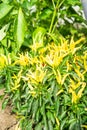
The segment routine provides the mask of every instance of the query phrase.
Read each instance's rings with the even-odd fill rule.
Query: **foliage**
[[[61,39],[61,40],[62,41],[57,44],[53,43],[55,42],[50,43],[44,47],[45,46],[35,46],[31,45],[31,47],[30,52],[23,53],[16,55],[14,59],[13,59],[9,53],[7,56],[3,55],[0,56],[0,73],[1,77],[0,80],[4,79],[5,81],[4,83],[5,91],[8,95],[8,99],[4,101],[3,106],[4,107],[11,99],[11,103],[13,107],[13,112],[15,112],[20,120],[20,126],[21,126],[23,130],[32,130],[30,129],[41,130],[43,129],[48,130],[63,130],[67,129],[72,130],[78,130],[82,129],[83,130],[82,126],[86,125],[87,117],[87,104],[86,100],[87,90],[87,49],[85,46],[84,38],[83,37],[77,41],[74,41],[73,36],[70,41],[65,40]]]
[[[24,130],[68,130],[84,130],[84,128],[87,128],[87,104],[86,100],[87,90],[87,53],[86,40],[85,35],[87,34],[86,29],[86,21],[82,17],[81,4],[79,0],[51,0],[0,0],[0,88],[5,88],[5,93],[1,97],[1,98],[5,97],[2,107],[4,109],[8,103],[11,103],[12,111],[18,116],[19,122],[17,125],[17,129],[19,126]],[[77,4],[80,9],[79,12],[74,8]]]
[[[74,6],[77,5],[80,7],[80,1],[78,0],[72,1],[74,0],[57,0],[51,0],[53,1],[47,0],[19,0],[0,0],[0,44],[1,48],[0,49],[0,53],[5,53],[8,51],[16,53],[22,48],[29,49],[29,48],[32,43],[33,39],[32,40],[33,34],[33,32],[38,29],[37,34],[39,30],[40,31],[41,31],[39,27],[40,27],[46,30],[44,41],[44,42],[48,43],[46,42],[52,41],[56,42],[60,39],[58,37],[61,35],[65,37],[69,37],[71,34],[76,36],[78,37],[85,34],[82,31],[84,27],[82,24],[82,29],[76,29],[76,26],[78,26],[78,22],[80,24],[85,22],[82,17],[82,15],[81,10],[77,11],[75,10]]]

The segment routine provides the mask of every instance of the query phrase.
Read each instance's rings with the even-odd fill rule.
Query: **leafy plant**
[[[87,72],[87,62],[86,64],[87,56],[87,51],[85,47],[85,44],[83,36],[82,38],[75,42],[73,38],[72,38],[70,42],[66,40],[61,39],[61,40],[62,41],[57,44],[53,43],[53,42],[45,46],[34,46],[37,47],[33,49],[32,45],[29,54],[28,52],[17,55],[14,60],[9,53],[8,57],[4,55],[0,56],[1,60],[0,66],[1,72],[0,70],[1,79],[5,78],[5,84],[4,82],[5,90],[5,91],[8,95],[8,99],[3,103],[3,108],[5,104],[7,104],[11,99],[11,103],[13,107],[13,113],[14,111],[20,120],[20,126],[23,130],[36,129],[34,130],[40,129],[40,130],[44,129],[49,130],[64,130],[66,129],[75,130],[84,129],[82,128],[86,123],[87,116],[86,107],[87,107],[86,98],[87,88],[86,90],[87,82],[86,78]]]
[[[67,129],[72,130],[82,130],[87,127],[87,104],[86,100],[87,90],[87,51],[85,35],[86,35],[86,31],[84,32],[86,25],[86,23],[82,16],[81,8],[78,12],[75,8],[75,4],[81,7],[79,0],[74,1],[72,0],[51,0],[53,1],[45,0],[31,0],[33,1],[25,0],[1,0],[0,3],[0,87],[5,89],[4,95],[8,95],[4,101],[2,106],[3,110],[10,101],[12,107],[12,111],[18,116],[19,122],[17,125],[18,129],[20,127],[24,130],[65,130]],[[77,28],[76,24],[81,26],[81,28]]]
[[[16,53],[22,48],[29,49],[29,48],[32,43],[33,39],[32,39],[34,30],[35,31],[36,29],[39,36],[39,32],[37,31],[41,31],[40,27],[41,28],[45,29],[45,35],[44,42],[46,43],[52,41],[56,42],[58,41],[60,36],[69,37],[69,35],[74,35],[78,37],[85,34],[81,32],[83,31],[84,25],[82,25],[82,29],[76,29],[74,25],[75,24],[79,25],[80,23],[85,22],[82,17],[81,10],[77,11],[74,8],[75,5],[81,6],[79,0],[74,1],[72,0],[71,1],[67,0],[58,1],[56,0],[48,1],[50,0],[34,0],[30,1],[26,0],[20,1],[4,0],[6,1],[1,0],[0,3],[0,44],[1,52],[7,53],[7,51],[13,52]],[[62,22],[63,20],[63,24],[61,24]]]

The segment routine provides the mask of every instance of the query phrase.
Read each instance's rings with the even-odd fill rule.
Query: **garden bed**
[[[87,28],[86,21],[83,17],[83,14],[80,0],[23,0],[18,0],[14,1],[10,0],[1,0],[0,5],[0,87],[1,91],[0,98],[4,100],[0,104],[3,110],[0,110],[0,120],[1,118],[0,126],[2,130],[16,129],[12,127],[16,127],[17,130],[21,128],[23,130],[84,130],[87,126],[87,69]],[[15,120],[18,119],[18,122]]]

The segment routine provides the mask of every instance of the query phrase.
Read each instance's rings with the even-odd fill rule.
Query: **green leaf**
[[[77,124],[76,119],[72,119],[68,122],[70,123],[69,130],[74,130],[75,126],[76,122]]]
[[[33,36],[33,43],[35,44],[36,43],[43,44],[43,38],[46,32],[46,30],[44,28],[40,27],[39,27],[34,31]]]
[[[64,130],[64,128],[66,125],[66,120],[67,122],[66,117],[65,119],[61,121],[61,123],[60,130]]]
[[[16,104],[16,108],[17,106],[18,111],[20,111],[20,102],[17,101]]]
[[[6,24],[5,26],[1,28],[0,33],[0,41],[1,41],[5,38],[7,30],[8,30],[9,26],[9,24]],[[5,42],[5,44],[6,44],[6,43]]]
[[[73,1],[75,0],[67,0],[67,4],[74,5],[78,4],[80,2],[77,0]]]
[[[31,110],[34,99],[32,97],[30,100],[29,98],[28,105],[28,114]]]
[[[76,122],[74,122],[76,121],[72,122],[72,124],[70,124],[69,130],[74,130],[75,127],[76,129],[77,130],[76,126]]]
[[[29,120],[27,124],[28,125],[25,125],[24,129],[28,130],[32,130],[33,121],[31,120]]]
[[[55,118],[53,114],[53,112],[52,114],[49,110],[47,113],[47,116],[50,121],[51,120],[52,123],[55,124]]]
[[[49,17],[52,13],[52,9],[51,11],[48,7],[46,10],[45,8],[40,16],[41,19],[46,20],[48,17],[49,19]]]
[[[36,121],[38,122],[40,118],[40,112],[39,107],[36,113]]]
[[[10,86],[11,88],[10,84],[11,80],[11,76],[10,72],[7,71],[6,76],[7,74],[6,81],[6,91],[9,92],[11,91],[11,89]]]
[[[20,120],[20,128],[22,128],[22,130],[32,130],[33,121],[30,119],[25,119],[25,118],[22,120]]]
[[[33,118],[35,118],[38,108],[38,100],[35,100],[32,105],[32,114]]]
[[[48,121],[49,130],[53,130],[53,125],[51,121]]]
[[[8,5],[10,4],[1,3],[0,6],[0,20],[6,16],[11,10],[13,7],[13,6]]]
[[[23,44],[26,30],[26,21],[24,15],[24,13],[23,13],[21,8],[19,8],[18,14],[17,23],[16,24],[18,25],[15,26],[16,28],[15,27],[16,31],[15,37],[16,39],[17,45],[17,49],[20,49],[21,45]]]
[[[45,104],[43,104],[40,110],[42,111],[40,111],[44,118],[45,112]]]
[[[8,103],[9,99],[8,97],[6,100],[5,98],[2,104],[2,109],[5,109]]]
[[[42,130],[42,124],[40,123],[36,125],[35,130]]]
[[[59,109],[60,103],[59,98],[55,100],[55,109],[56,115],[57,117],[59,113]]]
[[[48,130],[48,122],[45,114],[43,118],[44,122],[44,130]]]
[[[48,124],[46,115],[45,108],[46,107],[44,103],[43,106],[41,108],[41,113],[43,116],[44,128],[44,130],[48,130]]]
[[[62,112],[62,113],[60,117],[61,121],[66,115],[66,111]]]
[[[2,47],[0,47],[0,54],[4,54],[4,48]]]

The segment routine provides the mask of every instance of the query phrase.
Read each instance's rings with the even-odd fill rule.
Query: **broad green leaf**
[[[18,25],[14,26],[17,28],[15,28],[16,30],[16,34],[15,35],[17,36],[15,36],[17,44],[17,49],[19,49],[24,41],[25,34],[26,28],[26,21],[24,15],[24,13],[23,13],[21,8],[19,8],[18,14],[17,23],[16,24]]]
[[[11,9],[14,7],[8,4],[2,3],[0,5],[0,20],[6,16],[11,10]]]

